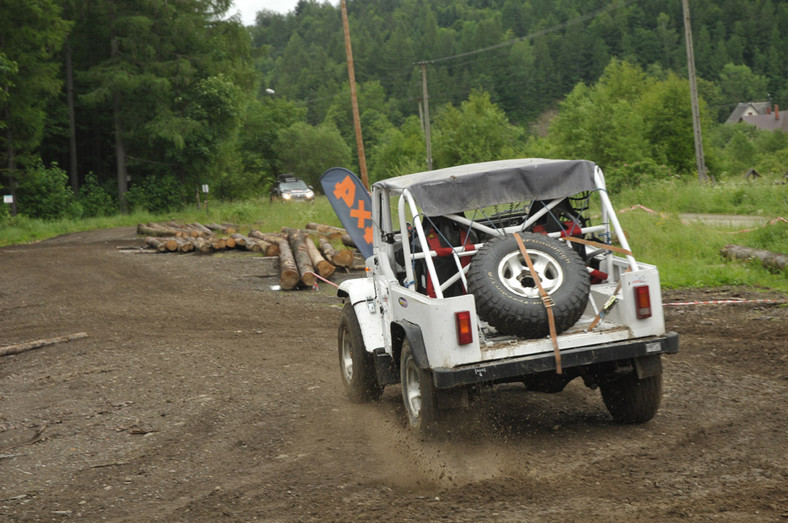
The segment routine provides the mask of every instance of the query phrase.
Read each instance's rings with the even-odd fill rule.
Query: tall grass
[[[764,178],[755,181],[727,182],[710,185],[702,185],[694,180],[673,180],[656,182],[625,190],[611,196],[617,205],[637,203],[664,212],[756,215],[770,217],[785,215],[788,211],[788,185],[782,180],[774,178]]]
[[[745,285],[753,287],[770,288],[788,292],[788,269],[779,273],[771,272],[755,262],[749,263],[727,260],[721,256],[720,251],[726,244],[736,243],[757,248],[767,248],[776,252],[788,252],[788,224],[780,223],[757,229],[752,232],[738,232],[742,227],[714,227],[701,223],[683,224],[676,213],[661,214],[651,214],[641,210],[635,210],[618,215],[637,260],[658,265],[663,288],[712,287],[728,285]]]

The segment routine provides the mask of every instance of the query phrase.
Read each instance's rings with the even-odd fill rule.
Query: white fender
[[[348,299],[355,310],[363,338],[365,349],[369,352],[379,348],[384,348],[383,319],[380,310],[377,309],[374,284],[372,278],[357,278],[344,281],[340,285],[336,295]]]

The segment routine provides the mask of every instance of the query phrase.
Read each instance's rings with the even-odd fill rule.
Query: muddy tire
[[[481,318],[491,324],[502,334],[510,334],[532,339],[547,336],[549,332],[547,311],[514,236],[503,236],[487,242],[474,257],[467,276],[469,291],[475,296],[477,312]],[[588,301],[590,288],[590,279],[584,263],[578,254],[562,242],[544,235],[529,233],[519,233],[545,290],[551,297],[554,303],[553,311],[557,333],[562,332],[576,323],[582,315]]]
[[[361,331],[355,311],[348,302],[341,312],[338,330],[338,351],[341,376],[346,393],[351,401],[359,403],[377,400],[382,395],[383,389],[378,382],[374,365],[373,355],[366,351]]]
[[[400,361],[400,372],[402,395],[409,426],[426,437],[431,437],[436,433],[438,421],[438,414],[437,391],[433,384],[431,371],[418,368],[412,354],[409,342],[406,338],[403,342]]]
[[[660,405],[662,393],[662,373],[641,379],[633,372],[618,378],[604,381],[600,385],[601,394],[606,408],[616,422],[627,424],[635,424],[647,422],[654,417]]]

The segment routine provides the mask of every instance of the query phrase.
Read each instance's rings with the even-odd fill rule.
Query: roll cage
[[[542,232],[556,238],[571,236],[595,240],[599,243],[610,245],[614,237],[624,251],[631,251],[608,195],[602,170],[590,161],[526,159],[479,163],[394,178],[373,184],[373,199],[376,212],[375,244],[388,254],[390,266],[397,268],[397,279],[406,287],[416,286],[420,260],[427,278],[431,279],[435,298],[443,298],[446,290],[460,280],[466,290],[468,265],[462,259],[475,255],[486,239],[526,231]],[[604,274],[615,275],[627,269],[637,270],[639,265],[632,254],[625,254],[626,262],[615,262],[613,252],[603,246],[592,247],[575,244],[588,264],[600,267]],[[452,223],[457,229],[465,232],[463,241],[451,241],[437,225],[438,221]],[[600,224],[591,226],[588,201],[594,195],[599,197]],[[453,260],[454,271],[436,270],[435,257],[449,257]],[[436,249],[427,234],[440,236],[441,247]],[[499,206],[508,206],[508,210],[500,211]]]

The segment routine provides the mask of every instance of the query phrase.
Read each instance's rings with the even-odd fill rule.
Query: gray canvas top
[[[595,163],[584,160],[512,159],[463,165],[402,176],[379,181],[374,186],[384,188],[398,195],[407,188],[424,214],[431,216],[442,215],[499,204],[548,199],[569,196],[595,188],[594,177]]]

